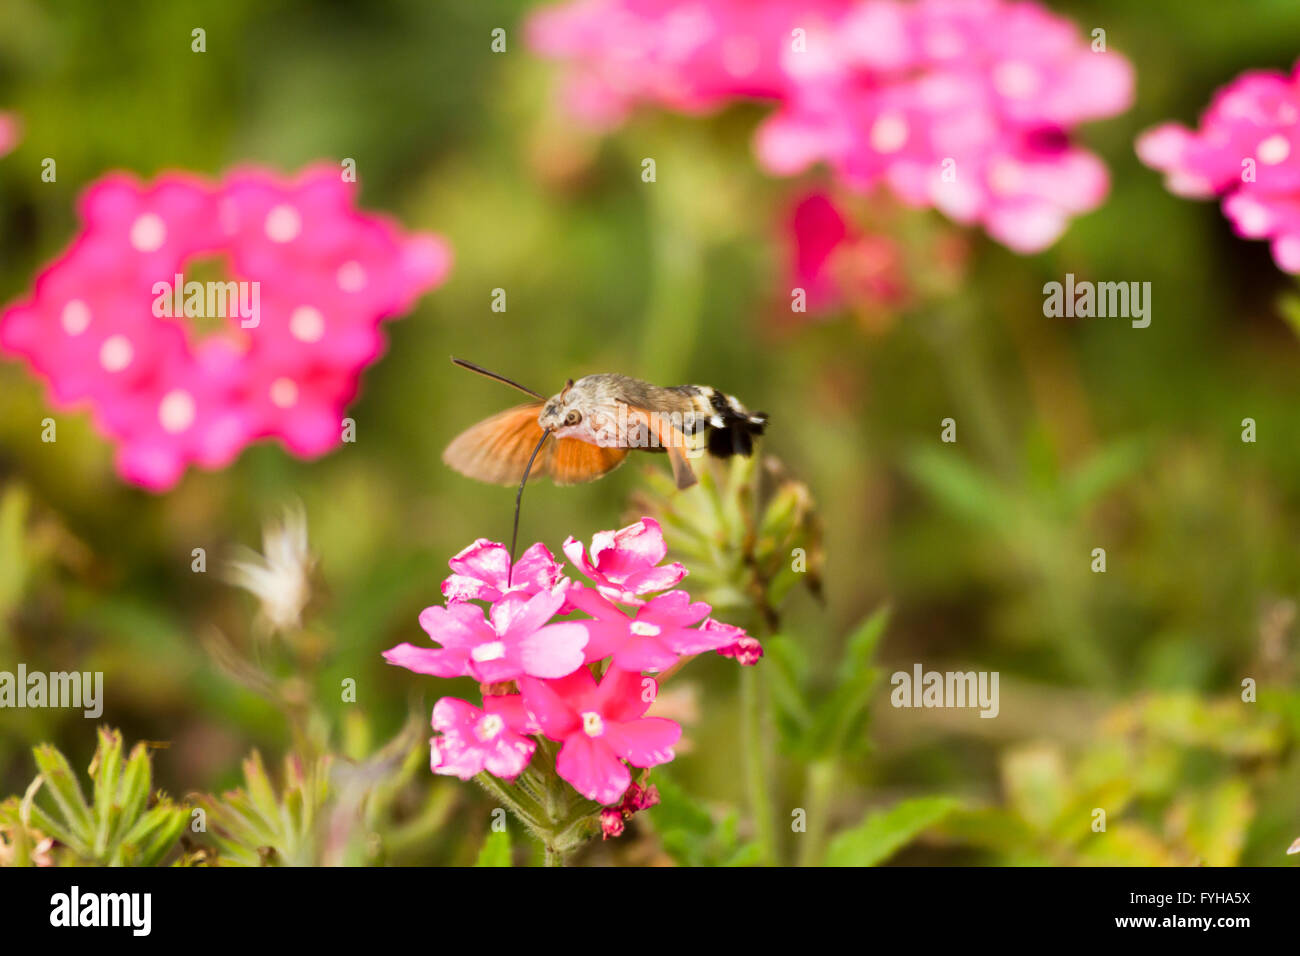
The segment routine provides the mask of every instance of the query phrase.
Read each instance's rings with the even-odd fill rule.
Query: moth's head
[[[585,393],[581,386],[575,387],[574,381],[570,379],[563,390],[545,401],[539,417],[539,423],[542,428],[556,430],[578,426],[582,423],[584,416]]]

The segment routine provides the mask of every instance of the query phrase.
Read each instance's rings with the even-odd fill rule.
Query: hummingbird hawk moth
[[[688,488],[698,481],[689,461],[706,454],[721,458],[752,453],[754,437],[763,434],[768,416],[749,412],[737,399],[709,386],[689,385],[661,387],[619,374],[596,374],[569,381],[559,393],[547,398],[510,380],[454,357],[453,363],[531,394],[536,400],[496,414],[462,432],[447,446],[442,458],[449,467],[469,477],[488,483],[514,485],[530,472],[549,475],[556,484],[566,485],[593,481],[616,469],[633,449],[667,453],[678,488]],[[545,455],[538,457],[543,442],[552,435],[556,438]]]
[[[620,466],[633,449],[666,453],[678,488],[689,488],[698,481],[689,461],[705,454],[720,458],[752,454],[754,437],[764,434],[767,415],[748,411],[737,399],[709,386],[691,385],[661,387],[619,374],[595,374],[569,381],[561,391],[548,398],[503,376],[453,356],[452,363],[518,389],[535,399],[482,420],[454,438],[444,451],[442,460],[452,469],[471,478],[489,483],[519,486],[515,512],[515,535],[523,489],[531,473],[549,475],[556,484],[565,485],[594,481]],[[543,455],[543,447],[553,435],[554,439]]]

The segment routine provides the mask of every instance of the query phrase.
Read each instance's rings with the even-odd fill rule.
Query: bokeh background
[[[58,413],[58,442],[41,443],[45,388],[17,361],[0,360],[0,669],[105,671],[105,721],[134,739],[170,742],[153,756],[157,782],[173,794],[233,786],[252,747],[276,763],[292,744],[280,713],[214,663],[204,634],[247,642],[254,602],[213,571],[237,545],[259,546],[261,525],[287,502],[303,502],[324,585],[313,625],[320,657],[307,691],[335,739],[364,754],[441,694],[436,682],[384,664],[381,650],[419,635],[417,613],[438,600],[448,558],[478,536],[508,540],[513,491],[471,483],[441,465],[440,450],[463,427],[515,400],[507,390],[451,367],[453,353],[499,370],[547,394],[581,374],[613,370],[663,383],[711,383],[772,416],[764,448],[810,488],[825,528],[824,601],[798,589],[783,612],[782,637],[803,650],[809,683],[830,679],[849,633],[876,609],[892,609],[875,658],[878,669],[998,670],[1002,712],[893,710],[883,680],[871,695],[871,721],[836,753],[795,760],[782,745],[778,700],[766,723],[782,843],[799,855],[784,819],[816,791],[833,833],[907,797],[951,797],[960,805],[891,859],[898,863],[1130,862],[1283,865],[1300,828],[1295,602],[1300,593],[1300,346],[1285,303],[1295,289],[1261,244],[1237,239],[1215,205],[1174,198],[1132,152],[1135,135],[1162,119],[1193,122],[1216,88],[1249,67],[1289,69],[1300,49],[1300,8],[1286,0],[1051,3],[1086,30],[1098,25],[1137,69],[1135,108],[1081,131],[1111,169],[1112,195],[1045,253],[1022,257],[933,213],[878,206],[871,225],[907,249],[906,296],[850,302],[821,316],[789,313],[789,207],[819,176],[779,181],[757,170],[750,147],[759,105],[694,118],[647,109],[607,137],[580,128],[555,104],[556,69],[524,46],[525,3],[416,0],[94,4],[5,0],[0,45],[0,107],[22,116],[24,139],[0,164],[0,300],[16,300],[76,232],[75,197],[107,170],[220,172],[251,160],[289,173],[317,159],[356,159],[363,206],[448,238],[456,258],[449,280],[388,328],[388,353],[367,370],[355,404],[358,440],[312,462],[260,443],[220,473],[194,471],[161,496],[122,483],[86,414]],[[737,743],[737,667],[710,658],[674,679],[690,690],[687,748],[665,775],[714,820],[738,812],[739,842],[750,832]],[[622,524],[645,478],[638,462],[589,487],[530,486],[520,538],[550,545]],[[409,783],[416,803],[441,794],[433,822],[389,851],[392,863],[470,862],[481,843],[488,800],[471,785],[420,773]],[[51,740],[83,768],[94,748],[93,720],[49,709],[0,712],[0,793],[20,793],[34,774],[29,747]],[[1065,275],[1152,283],[1153,322],[1045,319],[1041,286]],[[706,849],[668,853],[649,824],[623,844],[590,850],[593,862],[715,861]],[[1093,807],[1110,808],[1106,835],[1089,831]],[[357,679],[358,703],[338,701],[342,678]],[[939,443],[942,418],[957,420],[958,443]],[[209,574],[190,571],[194,547],[210,555]],[[207,30],[207,53],[189,52],[193,27]],[[58,182],[41,182],[42,158],[57,158]],[[508,52],[491,52],[490,30],[507,30]],[[657,183],[640,180],[645,156],[657,159]],[[1245,677],[1259,682],[1258,702],[1240,700]],[[1244,417],[1257,421],[1258,442],[1240,440]],[[1107,549],[1107,572],[1090,571],[1095,547]],[[490,310],[495,288],[506,289],[507,312]]]

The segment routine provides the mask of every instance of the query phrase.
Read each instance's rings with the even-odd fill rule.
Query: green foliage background
[[[219,172],[248,161],[290,171],[318,158],[355,158],[365,206],[448,237],[457,258],[450,280],[389,328],[389,346],[352,409],[359,440],[311,463],[261,444],[221,473],[190,472],[175,491],[156,496],[122,484],[83,414],[58,414],[59,441],[41,443],[44,390],[19,364],[0,362],[0,668],[104,670],[107,720],[133,740],[170,741],[153,759],[154,781],[173,794],[237,786],[248,750],[280,755],[291,745],[279,713],[217,669],[201,643],[205,631],[246,634],[252,601],[211,574],[191,573],[191,549],[205,547],[213,565],[236,544],[257,545],[262,520],[294,497],[303,500],[329,592],[319,619],[329,649],[309,695],[363,752],[398,733],[411,709],[426,714],[443,687],[381,662],[380,650],[418,637],[417,612],[438,600],[446,559],[478,536],[508,537],[512,492],[470,483],[440,465],[440,449],[464,426],[512,401],[502,389],[451,368],[452,353],[500,370],[544,392],[596,370],[719,386],[772,415],[765,448],[811,487],[826,526],[825,604],[797,592],[762,670],[770,692],[789,649],[810,688],[831,680],[851,633],[878,606],[894,608],[876,655],[878,669],[999,670],[1002,715],[890,709],[887,682],[875,684],[871,725],[799,764],[775,760],[777,825],[819,793],[834,862],[1130,862],[1279,864],[1300,830],[1295,600],[1300,591],[1300,346],[1281,300],[1292,287],[1261,244],[1237,240],[1215,206],[1172,197],[1132,153],[1135,134],[1166,117],[1193,123],[1214,89],[1249,67],[1289,69],[1300,50],[1300,7],[1286,0],[1051,3],[1088,30],[1098,25],[1137,68],[1137,106],[1082,133],[1112,170],[1112,196],[1045,254],[1021,258],[973,233],[963,279],[879,329],[844,314],[789,328],[781,227],[798,184],[758,173],[748,144],[760,107],[740,107],[703,120],[647,111],[606,139],[577,130],[553,105],[556,70],[524,49],[521,3],[474,1],[87,3],[5,0],[0,47],[0,107],[21,113],[26,136],[0,166],[0,300],[16,299],[74,234],[76,196],[107,170]],[[650,849],[599,847],[595,859],[732,862],[747,826],[737,743],[736,665],[710,658],[682,675],[699,694]],[[550,545],[620,524],[642,479],[632,466],[593,486],[529,489],[521,536]],[[91,722],[64,710],[0,713],[0,792],[21,794],[34,772],[29,747],[50,740],[82,771],[96,746]],[[1115,320],[1056,321],[1042,317],[1042,285],[1065,275],[1152,282],[1153,323],[1142,331]],[[436,837],[401,848],[397,862],[473,862],[481,854],[488,802],[475,788],[422,774],[410,786],[446,792]],[[768,747],[784,754],[780,701],[768,703]],[[905,217],[926,236],[957,231],[931,213]],[[1092,807],[1113,807],[1105,837],[1088,832]],[[939,444],[939,421],[957,419],[958,444]],[[1259,703],[1240,703],[1242,678],[1259,681]],[[357,679],[358,704],[338,701],[342,678]],[[508,30],[508,53],[489,51],[492,28]],[[640,160],[655,157],[659,182],[641,183]],[[899,821],[870,816],[912,796]],[[207,30],[207,53],[189,52],[193,27]],[[40,182],[42,158],[57,159],[58,182]],[[1107,573],[1089,572],[1094,547],[1107,549]],[[492,289],[507,289],[508,312],[489,311]],[[1240,441],[1242,418],[1258,422],[1258,443]]]

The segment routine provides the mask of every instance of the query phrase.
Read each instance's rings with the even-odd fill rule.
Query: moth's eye
[[[565,425],[572,426],[577,424],[582,420],[582,416],[580,412],[576,410],[570,410],[565,417]]]

